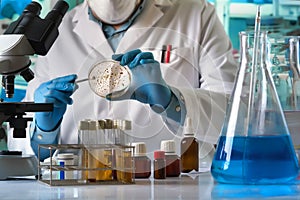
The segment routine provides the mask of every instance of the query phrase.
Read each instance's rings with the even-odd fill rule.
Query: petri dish
[[[119,97],[126,93],[130,85],[131,81],[131,74],[129,69],[125,66],[121,66],[119,62],[111,60],[106,60],[108,61],[102,61],[95,64],[91,69],[88,76],[90,88],[98,95],[101,97],[105,98],[110,97],[110,98],[115,97]]]

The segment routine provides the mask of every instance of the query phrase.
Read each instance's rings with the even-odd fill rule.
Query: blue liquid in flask
[[[286,135],[262,136],[237,136],[231,137],[221,136],[220,138],[211,169],[211,173],[215,180],[221,183],[246,184],[275,184],[286,183],[297,177],[298,173],[298,165],[297,158],[293,149],[293,146],[289,135],[285,134]]]

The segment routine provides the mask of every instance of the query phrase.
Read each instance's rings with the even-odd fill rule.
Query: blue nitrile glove
[[[13,19],[12,18],[14,14],[18,14],[20,15],[28,4],[32,1],[30,0],[1,0],[0,3],[0,16],[7,18]]]
[[[152,105],[158,105],[166,108],[171,100],[171,91],[162,76],[159,62],[155,61],[153,55],[149,52],[142,52],[138,49],[122,54],[117,54],[112,56],[113,60],[119,61],[122,66],[127,65],[131,71],[132,75],[132,81],[130,86],[128,90],[125,94],[120,97],[114,98],[107,97],[108,99],[113,100],[134,99],[139,101],[145,103]]]
[[[69,75],[67,76],[61,77],[51,80],[40,85],[36,90],[34,94],[34,99],[35,103],[53,103],[53,112],[36,112],[35,117],[36,123],[39,128],[44,131],[51,131],[55,129],[59,125],[66,110],[67,104],[72,105],[73,101],[70,96],[72,95],[76,88],[75,81],[78,75]]]

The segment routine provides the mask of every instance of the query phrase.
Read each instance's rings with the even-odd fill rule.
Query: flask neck
[[[254,32],[240,32],[240,64],[241,66],[245,65],[247,66],[249,71],[253,70],[250,68],[257,67],[255,68],[260,67],[264,64],[268,63],[269,55],[268,45],[267,34],[266,32],[261,32],[257,35],[254,34]],[[257,43],[254,45],[255,41]]]

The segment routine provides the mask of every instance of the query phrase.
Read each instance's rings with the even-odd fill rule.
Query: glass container
[[[134,148],[135,149],[133,159],[134,159],[135,171],[135,178],[149,178],[151,174],[151,160],[147,155],[146,148],[146,144],[143,142],[135,142],[137,143],[132,143],[132,145]]]
[[[180,145],[181,157],[181,172],[186,173],[188,173],[194,170],[197,171],[199,170],[199,143],[196,137],[195,136],[195,132],[193,126],[191,117],[187,117],[185,123],[184,132],[184,136],[181,141]]]
[[[166,162],[166,176],[169,177],[176,177],[180,176],[181,172],[181,161],[180,157],[176,154],[176,145],[174,140],[165,140],[161,141],[161,146],[160,150],[165,152]]]
[[[153,163],[154,171],[153,175],[154,179],[166,179],[166,165],[165,152],[163,151],[154,151],[154,158]]]
[[[252,32],[240,32],[240,55],[241,55],[239,72],[238,72],[232,94],[227,109],[224,123],[212,164],[211,169],[212,175],[217,182],[237,184],[275,184],[286,183],[294,179],[298,174],[298,162],[283,112],[272,77],[270,68],[270,49],[267,35],[264,31],[256,34]]]

